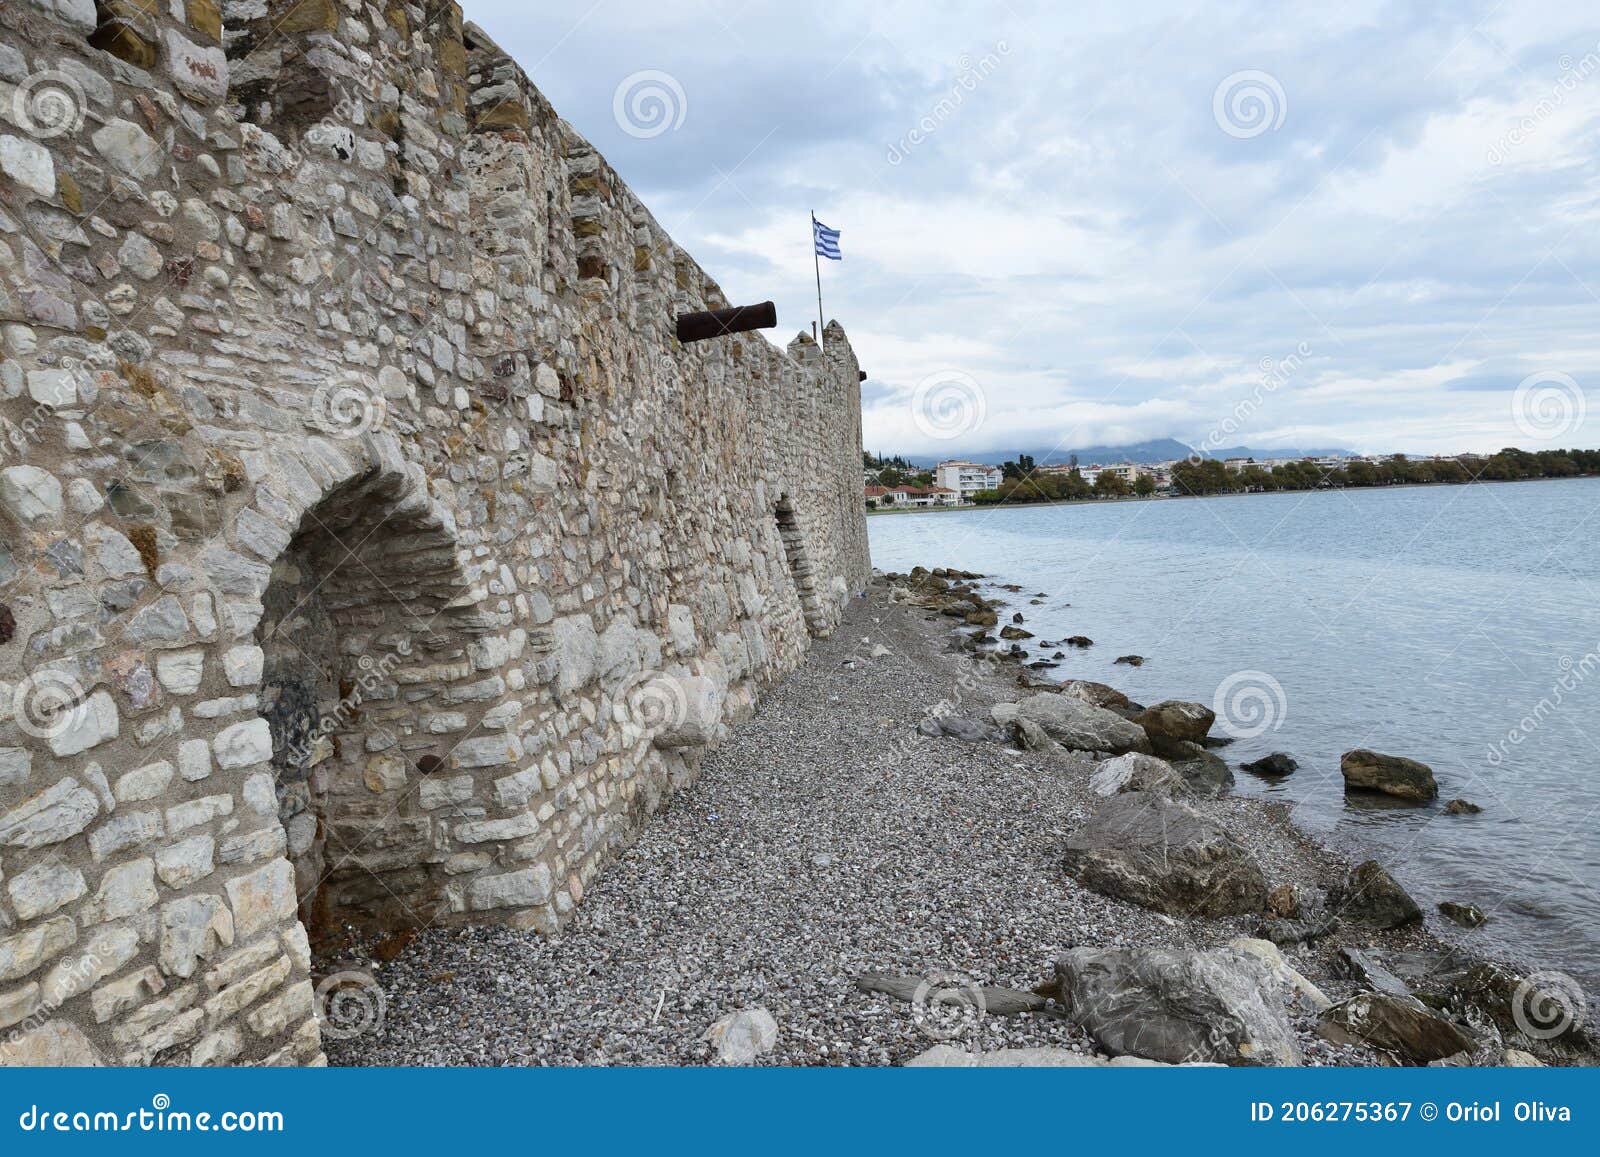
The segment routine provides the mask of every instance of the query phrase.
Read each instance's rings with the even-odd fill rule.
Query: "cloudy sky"
[[[842,321],[866,370],[865,437],[871,449],[937,454],[1176,437],[1192,445],[1344,446],[1365,452],[1600,446],[1600,15],[1577,3],[1331,4],[1289,17],[1268,6],[937,2],[794,3],[690,0],[529,5],[523,0],[463,0],[466,12],[521,62],[563,115],[591,140],[735,301],[777,300],[784,342],[816,315],[808,211],[841,230],[845,261],[822,269],[828,316]]]

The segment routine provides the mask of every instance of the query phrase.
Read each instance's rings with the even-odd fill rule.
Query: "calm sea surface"
[[[1242,737],[1224,751],[1243,793],[1293,801],[1297,822],[1347,851],[1374,855],[1391,867],[1450,938],[1600,982],[1600,480],[1582,480],[1118,502],[881,516],[868,519],[874,566],[901,572],[919,565],[967,568],[1027,589],[1011,597],[1041,640],[1087,634],[1095,646],[1068,654],[1051,677],[1105,681],[1144,703],[1178,697],[1217,706],[1218,726]],[[1440,805],[1395,808],[1344,798],[1339,753],[1360,745],[1430,763],[1440,783]],[[1491,916],[1484,929],[1457,933],[1433,912],[1444,899],[1476,903]],[[1271,783],[1236,768],[1273,750],[1291,753],[1302,765],[1294,775]],[[1483,806],[1480,816],[1445,815],[1441,802],[1458,796]],[[1114,665],[1116,656],[1145,655],[1143,668]]]

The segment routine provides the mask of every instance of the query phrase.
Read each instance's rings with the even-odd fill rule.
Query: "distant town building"
[[[981,490],[995,490],[1001,485],[1003,474],[999,467],[971,462],[951,460],[939,463],[935,477],[936,486],[954,491],[962,502],[971,501],[972,495]]]

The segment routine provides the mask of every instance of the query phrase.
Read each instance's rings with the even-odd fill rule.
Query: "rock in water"
[[[1185,949],[1076,949],[1063,954],[1056,966],[1062,1002],[1071,1018],[1092,1035],[1101,1048],[1114,1055],[1128,1054],[1171,1063],[1214,1062],[1232,1065],[1298,1065],[1301,1061],[1282,1007],[1277,980],[1257,956],[1228,947],[1204,951]]]
[[[1036,724],[1052,739],[1069,749],[1106,752],[1121,754],[1130,751],[1148,752],[1150,746],[1144,730],[1113,713],[1069,696],[1047,693],[1035,695],[1018,703],[998,703],[990,710],[994,721],[1008,730],[1012,720],[1019,719]]]
[[[1450,920],[1465,928],[1476,928],[1486,923],[1488,918],[1482,910],[1474,905],[1448,901],[1438,903],[1438,910]]]
[[[1457,798],[1447,802],[1444,807],[1445,812],[1452,815],[1473,814],[1478,814],[1482,812],[1482,807],[1465,799]]]
[[[1362,749],[1345,752],[1341,758],[1341,770],[1347,789],[1371,790],[1408,800],[1427,801],[1437,798],[1438,787],[1432,770],[1425,764],[1403,757],[1387,755]]]
[[[1165,761],[1157,757],[1131,752],[1099,763],[1091,774],[1089,783],[1092,791],[1106,797],[1129,792],[1149,792],[1169,797],[1191,795],[1192,791],[1187,780]]]
[[[1130,792],[1110,798],[1066,843],[1064,860],[1067,872],[1087,888],[1149,908],[1177,915],[1223,916],[1256,913],[1264,908],[1267,890],[1265,879],[1247,850],[1221,827],[1186,804],[1148,792]]]
[[[1320,1035],[1337,1043],[1362,1043],[1395,1054],[1411,1064],[1421,1065],[1475,1049],[1477,1043],[1471,1036],[1418,1001],[1386,993],[1370,992],[1360,994],[1334,1006],[1325,1013],[1319,1026]]]
[[[1286,753],[1276,752],[1261,759],[1241,765],[1242,770],[1261,775],[1282,776],[1290,774],[1298,768],[1298,762]]]
[[[1156,751],[1165,755],[1164,747],[1185,742],[1200,743],[1205,739],[1215,719],[1215,712],[1199,703],[1169,700],[1148,707],[1132,721],[1145,728]]]
[[[775,1018],[764,1008],[757,1007],[738,1011],[721,1017],[708,1028],[702,1039],[711,1042],[717,1051],[717,1063],[729,1065],[751,1065],[757,1058],[771,1053],[776,1045],[778,1030]]]
[[[1369,859],[1352,869],[1336,892],[1334,906],[1339,916],[1354,923],[1375,929],[1390,929],[1421,921],[1422,913],[1418,905],[1381,865]]]
[[[1127,665],[1137,667],[1142,666],[1146,660],[1143,656],[1135,655],[1128,655],[1120,656],[1113,662],[1116,664]]]

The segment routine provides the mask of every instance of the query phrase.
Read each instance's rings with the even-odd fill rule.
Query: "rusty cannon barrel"
[[[754,305],[733,307],[678,315],[676,326],[676,334],[679,341],[686,343],[759,329],[773,328],[777,326],[776,308],[771,300]]]

